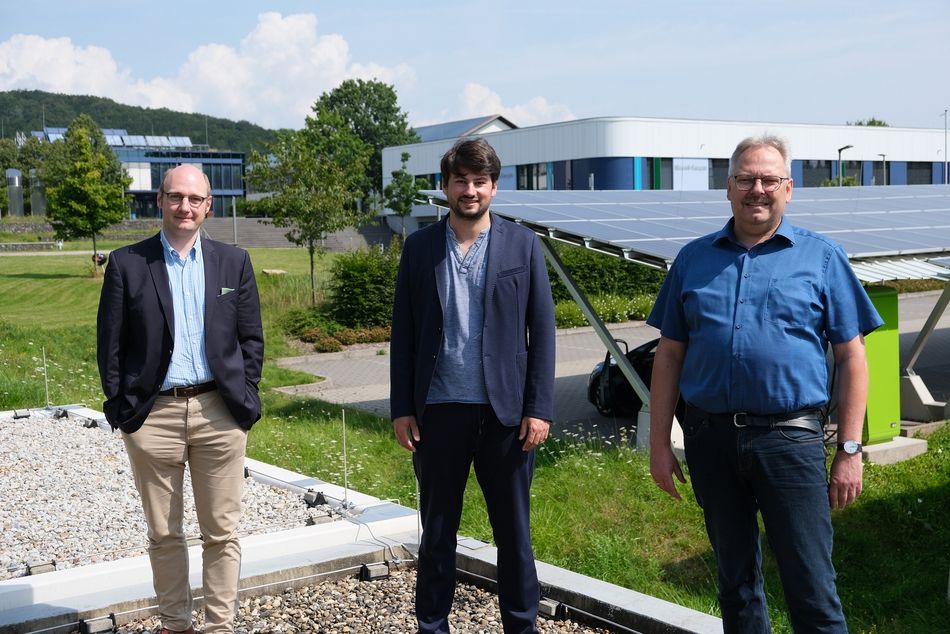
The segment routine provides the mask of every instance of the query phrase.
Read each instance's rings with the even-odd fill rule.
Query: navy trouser
[[[529,518],[530,488],[534,466],[534,451],[524,452],[518,438],[519,428],[502,425],[489,405],[449,403],[428,405],[424,413],[413,462],[420,489],[420,508],[423,528],[417,569],[416,610],[420,633],[449,633],[448,616],[452,606],[456,582],[456,546],[464,493],[472,462],[485,499],[497,551],[498,591],[503,626],[506,633],[534,633],[540,593],[530,536]]]
[[[819,432],[796,428],[738,427],[729,423],[713,423],[687,412],[683,424],[686,455],[692,486],[704,514],[708,535],[717,559],[720,604],[725,633],[759,634],[771,631],[764,593],[757,511],[761,511],[767,537],[779,569],[793,628],[797,632],[848,632],[835,584],[836,575],[832,562],[833,529],[830,516],[827,475],[823,439]]]

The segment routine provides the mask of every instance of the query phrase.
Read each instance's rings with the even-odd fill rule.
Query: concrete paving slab
[[[920,438],[913,438],[898,436],[889,441],[863,447],[862,452],[864,460],[876,464],[892,464],[906,460],[927,452],[927,441]]]

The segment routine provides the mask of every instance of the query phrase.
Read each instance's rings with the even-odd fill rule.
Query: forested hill
[[[203,115],[178,112],[164,108],[156,109],[125,105],[106,98],[58,94],[41,91],[14,90],[0,92],[0,116],[3,137],[12,139],[18,130],[26,133],[43,128],[44,114],[47,127],[67,127],[76,116],[82,113],[90,115],[101,128],[117,128],[127,130],[129,134],[187,136],[196,144],[203,144],[207,141],[212,149],[248,152],[252,149],[263,150],[264,144],[275,139],[275,132],[246,121],[236,121]]]

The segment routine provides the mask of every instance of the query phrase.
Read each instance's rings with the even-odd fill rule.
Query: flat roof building
[[[245,197],[246,193],[244,182],[245,164],[245,153],[209,149],[208,145],[194,144],[187,136],[147,135],[131,135],[124,129],[102,129],[106,140],[133,181],[127,190],[133,197],[131,212],[133,218],[159,217],[159,211],[155,202],[164,172],[180,164],[187,163],[199,165],[210,180],[213,193],[213,208],[219,216],[228,214],[235,199]],[[48,128],[41,131],[33,131],[32,136],[51,142],[63,139],[67,128]]]

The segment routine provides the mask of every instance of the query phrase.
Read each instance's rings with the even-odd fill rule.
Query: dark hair
[[[493,148],[482,138],[458,140],[452,147],[441,159],[441,174],[443,182],[447,182],[453,174],[460,174],[464,171],[480,174],[489,174],[493,183],[497,182],[501,169],[501,163]]]

